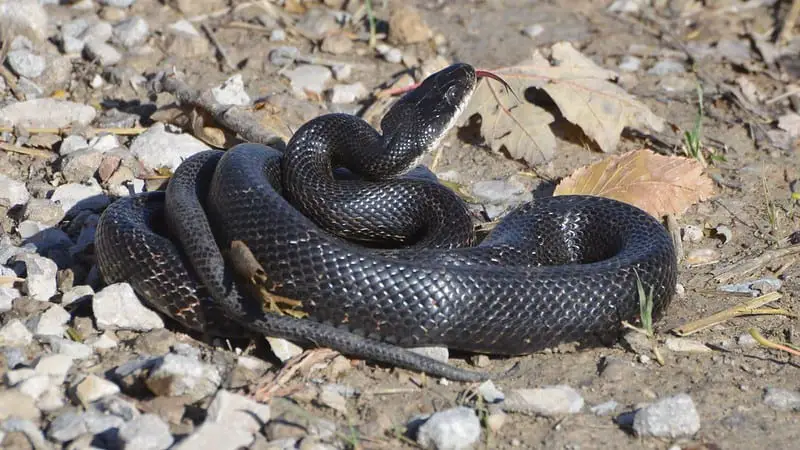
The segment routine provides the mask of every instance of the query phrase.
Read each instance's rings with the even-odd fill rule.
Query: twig
[[[791,89],[786,92],[782,94],[780,94],[768,100],[764,101],[765,106],[766,105],[770,105],[784,99],[792,96],[796,94],[800,94],[800,88],[793,88],[795,89]]]
[[[793,246],[784,249],[770,250],[766,251],[761,255],[753,259],[738,262],[724,268],[714,273],[714,280],[719,283],[725,283],[735,278],[745,275],[754,271],[763,266],[780,258],[795,254],[800,253],[800,246]]]
[[[222,105],[216,102],[208,92],[201,92],[188,86],[174,74],[170,74],[163,77],[155,87],[155,91],[166,91],[175,96],[181,103],[193,105],[204,110],[210,114],[216,122],[237,134],[244,140],[281,149],[285,148],[285,144],[282,138],[277,134],[265,129],[253,115],[244,108],[233,105]]]
[[[793,0],[789,11],[781,27],[781,30],[778,36],[777,35],[776,43],[789,42],[792,30],[797,20],[800,15],[800,0]]]
[[[81,128],[81,129],[93,134],[104,134],[102,133],[120,135],[137,135],[149,130],[145,127],[117,128],[113,127],[111,128]],[[32,134],[48,134],[67,135],[72,132],[73,127],[56,128],[25,128],[25,132]],[[15,131],[14,127],[0,126],[0,132],[13,132]]]
[[[226,67],[231,70],[235,70],[235,66],[231,62],[226,51],[222,45],[220,44],[215,35],[210,28],[206,23],[202,23],[201,28],[207,35],[210,41],[217,51]]]
[[[55,154],[47,151],[29,148],[22,147],[11,144],[5,143],[0,142],[0,149],[7,151],[36,157],[41,158],[50,158],[56,155]]]
[[[753,299],[749,301],[716,313],[709,316],[681,326],[672,330],[678,336],[685,337],[715,325],[737,317],[753,315],[783,315],[792,317],[793,314],[783,309],[777,308],[761,308],[762,306],[775,301],[781,298],[781,294],[776,292],[772,292]]]

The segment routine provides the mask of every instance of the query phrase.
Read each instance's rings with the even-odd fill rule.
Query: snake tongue
[[[521,101],[514,90],[512,88],[509,83],[505,81],[502,77],[490,71],[484,70],[476,70],[475,74],[478,79],[483,78],[489,78],[497,81],[503,85],[507,90],[509,92],[516,97],[518,101],[522,102]]]

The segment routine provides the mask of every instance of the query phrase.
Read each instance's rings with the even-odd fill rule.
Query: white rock
[[[191,357],[170,353],[159,359],[144,382],[154,394],[168,396],[186,396],[193,401],[198,401],[216,392],[222,380],[219,372],[214,366],[203,363]]]
[[[84,48],[84,53],[89,60],[98,62],[103,66],[108,66],[116,64],[122,60],[122,54],[114,47],[104,42],[96,41],[88,41]]]
[[[5,175],[0,174],[0,205],[11,208],[20,205],[24,205],[30,200],[30,195],[24,183],[20,181],[12,179]]]
[[[44,312],[40,316],[35,327],[33,332],[36,337],[45,336],[55,336],[59,337],[63,335],[66,330],[66,325],[72,315],[59,305],[54,304]]]
[[[99,336],[87,339],[86,343],[96,350],[105,350],[117,347],[119,342],[108,331]]]
[[[518,412],[548,416],[579,413],[583,407],[584,401],[579,392],[569,386],[563,385],[558,385],[532,389],[515,389],[510,392],[502,404],[504,410],[510,412]]]
[[[173,444],[174,439],[170,432],[169,426],[158,416],[154,414],[142,414],[120,427],[119,434],[119,438],[124,444],[124,448],[128,449],[147,450],[163,450],[168,448]]]
[[[61,159],[61,170],[67,182],[72,183],[79,183],[89,181],[96,173],[101,163],[103,157],[102,153],[92,148],[87,148],[74,151]]]
[[[48,341],[50,346],[58,353],[69,357],[76,360],[81,360],[89,358],[93,355],[93,351],[91,347],[81,342],[73,341],[68,339],[56,338],[50,338]]]
[[[26,49],[10,51],[7,56],[7,61],[11,69],[19,76],[30,78],[37,78],[43,73],[47,65],[45,58]]]
[[[37,221],[29,220],[25,220],[19,223],[17,227],[17,231],[21,238],[26,239],[26,240],[49,228],[50,227]]]
[[[36,375],[36,371],[31,368],[20,368],[22,369],[8,370],[5,374],[5,382],[10,386],[15,386],[21,382],[26,380]]]
[[[65,127],[75,122],[84,126],[90,124],[96,115],[96,110],[88,105],[67,101],[48,98],[41,98],[22,102],[14,102],[0,108],[0,121],[11,126],[19,126],[29,128],[58,128]]]
[[[687,394],[680,394],[665,398],[636,412],[633,424],[633,428],[637,435],[675,438],[694,435],[700,428],[700,419],[691,397]]]
[[[149,31],[149,26],[146,20],[139,16],[134,16],[117,23],[113,28],[113,41],[122,46],[130,49],[142,44],[147,38]]]
[[[110,204],[110,199],[103,192],[102,188],[91,179],[89,184],[67,183],[56,188],[51,198],[52,201],[60,205],[62,209],[66,214],[71,215],[77,214],[78,210],[99,210]],[[74,208],[78,209],[75,211],[70,211]]]
[[[284,339],[271,337],[266,337],[267,340],[273,353],[281,362],[285,362],[290,359],[302,353],[304,349],[289,341]]]
[[[111,329],[124,329],[142,331],[164,328],[164,322],[158,314],[147,308],[141,303],[130,285],[126,283],[118,283],[107,286],[93,296],[92,302],[93,310],[97,323],[98,329],[102,330]]]
[[[101,44],[107,42],[111,37],[113,33],[113,28],[111,24],[105,21],[98,21],[88,25],[81,33],[78,37],[87,43],[97,43]]]
[[[328,81],[332,78],[332,73],[327,67],[319,65],[305,64],[283,73],[290,79],[291,86],[295,94],[302,98],[306,98],[306,92],[311,92],[317,94],[322,94]]]
[[[120,147],[121,145],[118,138],[112,134],[103,134],[93,138],[88,142],[88,146],[93,149],[102,153],[108,152],[109,151]]]
[[[628,55],[623,58],[618,67],[621,71],[628,72],[635,72],[639,70],[641,66],[641,59],[637,57]]]
[[[23,347],[31,343],[33,336],[32,334],[19,319],[12,319],[1,328],[0,329],[0,347]]]
[[[483,399],[488,403],[494,403],[505,399],[505,394],[500,390],[496,387],[492,380],[487,380],[478,386],[478,391]]]
[[[791,410],[800,411],[800,392],[782,388],[772,387],[768,387],[765,391],[763,399],[764,403],[774,409],[782,411],[787,411]]]
[[[344,80],[350,77],[352,73],[352,65],[348,64],[335,64],[331,68],[333,75],[336,80]]]
[[[397,48],[390,48],[383,56],[386,61],[390,63],[397,64],[401,62],[403,58],[403,55],[401,50]]]
[[[120,393],[120,388],[115,383],[99,377],[91,373],[75,386],[74,390],[75,396],[83,405],[87,405],[102,398]]]
[[[45,375],[34,375],[19,384],[18,389],[21,392],[27,395],[35,400],[39,399],[42,394],[52,387],[54,383],[53,379]]]
[[[481,424],[473,409],[463,407],[458,407],[433,414],[419,429],[417,440],[422,447],[440,450],[458,450],[471,448],[479,441],[481,433]]]
[[[179,166],[182,161],[195,154],[210,149],[206,144],[190,135],[183,133],[179,134],[167,132],[163,123],[156,123],[134,140],[130,147],[131,153],[139,159],[144,166],[151,169],[168,168],[173,171]]]
[[[88,148],[89,146],[88,142],[82,136],[74,135],[70,135],[63,139],[59,147],[59,153],[61,156],[65,156],[75,151]]]
[[[188,437],[171,449],[174,450],[236,450],[242,448],[246,448],[255,440],[253,435],[240,430],[233,427],[229,424],[222,424],[214,422],[206,422],[199,427]]]
[[[172,24],[168,27],[170,31],[183,33],[199,37],[201,36],[198,30],[189,21],[184,19],[185,20],[180,20]]]
[[[27,254],[18,256],[18,260],[24,262],[26,269],[26,275],[23,290],[27,295],[37,300],[43,301],[47,301],[57,293],[56,277],[58,269],[56,263],[49,259],[35,254]]]
[[[244,86],[243,79],[241,74],[236,74],[228,79],[219,86],[212,88],[211,92],[215,100],[222,105],[249,105],[251,102],[251,98],[247,93]]]
[[[37,374],[50,376],[59,383],[62,383],[67,374],[73,363],[73,359],[71,357],[61,354],[51,354],[40,357],[34,367]]]
[[[61,301],[62,306],[66,306],[76,301],[87,299],[94,295],[94,291],[91,286],[87,285],[78,285],[72,287],[62,294]]]
[[[6,312],[12,309],[13,301],[21,296],[20,292],[17,289],[8,287],[0,287],[0,313]]]
[[[49,412],[57,410],[63,407],[66,403],[62,391],[61,386],[57,385],[51,385],[48,389],[43,392],[41,396],[37,399],[36,406],[39,409],[44,412]]]
[[[208,407],[206,421],[210,421],[229,425],[247,433],[257,433],[270,419],[270,405],[259,403],[244,396],[228,392],[224,390],[220,390]]]
[[[44,41],[47,36],[48,16],[46,10],[41,6],[37,0],[2,0],[0,3],[0,28],[6,29],[12,35],[19,33],[24,34],[38,39]]]
[[[366,97],[368,93],[367,88],[360,82],[350,84],[338,84],[333,87],[331,95],[331,103],[353,103]]]

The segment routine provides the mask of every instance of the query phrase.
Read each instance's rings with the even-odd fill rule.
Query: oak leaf
[[[565,41],[552,45],[550,61],[536,49],[531,59],[516,66],[488,70],[504,79],[514,91],[515,96],[501,95],[499,83],[489,80],[481,80],[472,100],[462,115],[461,126],[465,125],[471,116],[479,114],[482,120],[481,133],[495,152],[504,145],[512,157],[525,159],[529,164],[537,164],[552,159],[555,147],[555,137],[548,126],[555,118],[543,109],[526,100],[519,102],[516,98],[525,99],[526,89],[535,88],[543,90],[550,96],[564,119],[581,128],[585,135],[594,140],[603,152],[613,152],[616,148],[624,127],[645,128],[660,132],[664,127],[664,120],[656,115],[646,106],[612,81],[618,77],[615,72],[602,68]]]
[[[695,203],[708,199],[714,194],[714,183],[705,173],[702,164],[697,160],[679,156],[668,156],[660,155],[648,150],[637,150],[607,158],[594,164],[580,168],[559,183],[555,190],[554,195],[580,194],[607,197],[628,203],[638,207],[658,218],[668,214],[680,215]]]

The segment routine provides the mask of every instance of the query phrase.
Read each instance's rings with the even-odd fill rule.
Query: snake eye
[[[454,85],[448,88],[444,95],[445,100],[449,103],[453,105],[459,104],[458,103],[458,87]]]

